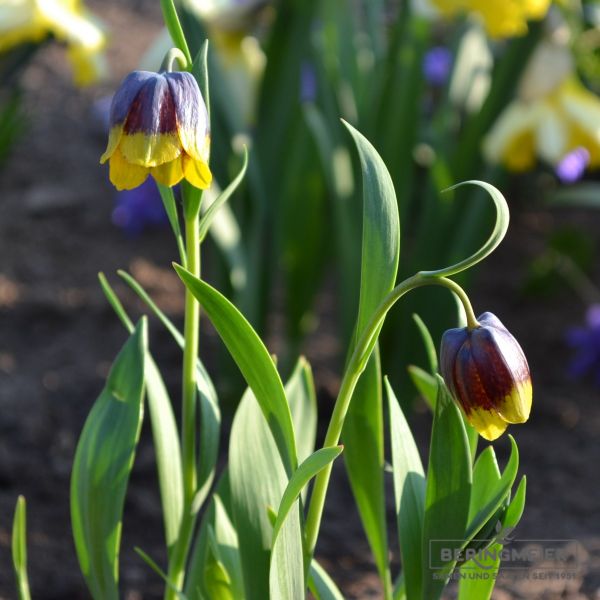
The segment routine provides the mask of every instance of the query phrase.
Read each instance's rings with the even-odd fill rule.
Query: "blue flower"
[[[555,173],[562,183],[571,184],[581,179],[590,161],[590,153],[585,147],[578,147],[567,153],[561,160],[555,169]]]
[[[131,237],[141,234],[147,227],[159,227],[164,226],[169,222],[157,186],[153,179],[149,178],[137,188],[119,192],[116,196],[116,205],[112,213],[112,219],[113,223],[124,230]]]
[[[448,79],[452,67],[453,59],[452,53],[446,47],[438,46],[430,49],[425,55],[423,61],[423,74],[428,83],[434,86],[441,86],[445,84]]]
[[[600,386],[600,304],[593,304],[588,309],[586,313],[586,322],[585,327],[572,328],[567,332],[566,337],[567,344],[574,350],[574,355],[568,367],[568,371],[571,376],[579,378],[589,374],[593,376],[596,384]]]

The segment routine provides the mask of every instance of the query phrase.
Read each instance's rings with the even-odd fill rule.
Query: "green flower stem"
[[[173,41],[176,45],[184,54],[188,65],[191,66],[193,62],[191,54],[181,25],[173,0],[160,0],[161,7],[165,23]]]
[[[356,345],[343,377],[323,446],[330,447],[338,445],[346,415],[357,383],[368,362],[387,314],[394,304],[405,294],[414,289],[429,285],[438,285],[448,288],[458,296],[464,306],[469,329],[479,326],[474,314],[471,304],[464,290],[456,282],[443,277],[418,273],[399,284],[385,297],[374,313]],[[309,560],[313,557],[318,535],[332,467],[331,463],[316,476],[306,522],[306,546]]]
[[[180,48],[171,48],[166,55],[162,63],[161,67],[161,71],[171,72],[175,71],[175,64],[177,61],[180,70],[187,70],[192,67],[188,62],[185,55]]]
[[[185,309],[182,387],[182,460],[184,495],[184,508],[180,532],[169,565],[169,580],[176,589],[181,589],[184,583],[186,562],[193,535],[196,517],[192,509],[193,502],[197,489],[196,443],[196,397],[197,391],[196,368],[199,346],[200,305],[191,292],[186,289],[185,296]],[[199,230],[200,194],[195,190],[191,191],[184,186],[184,210],[187,269],[199,279],[201,272]],[[177,592],[169,587],[165,590],[165,600],[176,600]]]

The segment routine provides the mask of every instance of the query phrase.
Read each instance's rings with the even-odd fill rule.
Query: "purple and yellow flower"
[[[502,434],[509,424],[524,423],[529,417],[532,400],[532,388],[529,368],[524,354],[519,344],[494,314],[487,312],[478,317],[480,326],[473,329],[459,328],[446,331],[443,336],[441,346],[441,369],[444,380],[461,407],[469,423],[487,440],[494,440]]]
[[[156,73],[144,71],[134,71],[125,78],[113,98],[110,113],[110,130],[107,148],[101,158],[100,163],[109,162],[110,180],[118,190],[132,189],[142,184],[150,174],[162,185],[173,186],[183,179],[203,190],[209,187],[212,177],[208,164],[210,145],[210,136],[208,112],[195,78],[188,72],[174,72]]]

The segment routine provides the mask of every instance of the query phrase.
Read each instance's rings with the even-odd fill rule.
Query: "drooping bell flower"
[[[209,187],[212,177],[208,164],[210,137],[208,114],[206,106],[195,78],[188,72],[160,72],[134,71],[123,80],[112,101],[109,120],[110,130],[107,148],[100,160],[101,164],[109,160],[109,173],[111,182],[118,190],[132,189],[142,184],[150,174],[162,185],[173,186],[184,178],[197,188],[204,189]]]
[[[444,380],[461,407],[469,423],[487,440],[494,440],[502,434],[509,424],[524,423],[529,417],[532,399],[532,388],[529,368],[524,354],[519,344],[494,314],[487,312],[478,317],[480,326],[472,329],[464,328],[450,329],[443,334],[441,345],[441,369]]]

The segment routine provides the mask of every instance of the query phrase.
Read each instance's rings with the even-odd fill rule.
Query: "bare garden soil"
[[[169,267],[175,249],[168,230],[151,230],[132,240],[110,222],[114,193],[97,161],[105,142],[102,125],[92,117],[92,101],[110,92],[125,73],[134,68],[160,26],[159,4],[146,1],[119,3],[114,1],[90,4],[108,24],[114,37],[109,53],[113,81],[105,87],[79,92],[72,88],[61,49],[47,46],[23,74],[29,128],[0,172],[0,599],[16,598],[10,555],[10,534],[13,510],[18,493],[27,496],[29,559],[33,597],[39,600],[75,600],[88,597],[78,567],[70,532],[68,492],[70,469],[78,434],[125,334],[100,292],[95,274],[102,270],[112,278],[117,268],[127,268],[151,291],[160,305],[180,324],[182,315],[182,288]],[[569,599],[600,598],[600,412],[599,389],[569,380],[564,370],[570,354],[563,341],[565,328],[581,322],[585,306],[567,291],[540,300],[520,293],[527,266],[541,248],[543,235],[558,223],[570,222],[594,237],[600,248],[600,212],[541,210],[535,197],[514,205],[514,220],[506,243],[479,272],[473,296],[475,306],[498,313],[523,345],[531,364],[535,394],[533,415],[526,426],[511,428],[521,451],[521,471],[529,477],[526,512],[515,534],[518,539],[564,540],[559,545],[576,556],[577,567],[570,580],[529,578],[504,580],[494,594],[494,599]],[[160,562],[164,559],[159,500],[149,432],[145,426],[126,503],[122,557],[122,589],[126,600],[160,599],[162,584],[131,549],[138,545]],[[340,460],[330,490],[318,554],[348,599],[381,598],[375,569],[353,505]],[[156,323],[151,324],[151,347],[177,399],[180,351]],[[326,365],[337,364],[316,338],[306,349],[309,359],[315,358],[320,407],[326,414],[337,382]],[[416,435],[425,456],[431,419],[422,409],[413,416]],[[131,313],[139,314],[141,306],[117,284]],[[496,444],[503,461],[509,444],[505,439]],[[215,335],[207,329],[207,348],[215,347]],[[393,499],[389,490],[390,520],[393,524]]]

